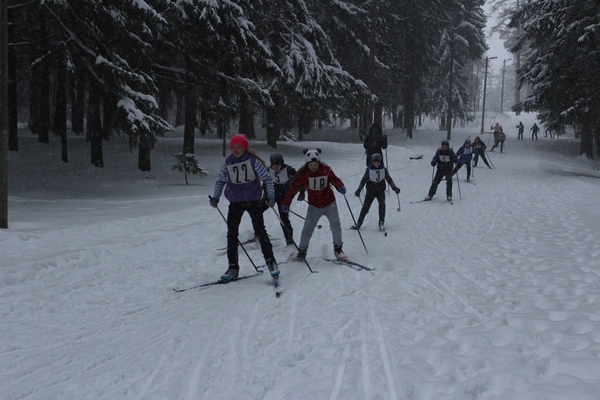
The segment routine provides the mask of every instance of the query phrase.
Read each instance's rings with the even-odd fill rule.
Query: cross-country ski
[[[196,289],[207,287],[232,283],[243,280],[263,275],[262,273],[255,273],[255,274],[238,277],[237,279],[228,281],[226,280],[220,279],[216,281],[206,283],[184,288],[173,288],[172,290],[178,293],[191,290]]]

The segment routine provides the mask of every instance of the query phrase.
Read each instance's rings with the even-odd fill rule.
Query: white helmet
[[[303,153],[305,157],[305,163],[314,162],[320,162],[321,160],[321,153],[322,153],[321,149],[316,148],[318,149],[314,149],[308,150],[310,149],[305,149],[304,148]]]

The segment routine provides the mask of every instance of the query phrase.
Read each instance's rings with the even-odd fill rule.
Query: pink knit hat
[[[230,149],[234,146],[232,145],[238,144],[242,146],[246,150],[248,150],[249,144],[248,140],[244,134],[237,134],[232,137],[232,138],[230,142]]]

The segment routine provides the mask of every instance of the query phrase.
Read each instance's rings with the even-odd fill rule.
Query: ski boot
[[[278,268],[278,266],[275,260],[271,259],[266,262],[266,263],[272,277],[275,278],[279,276],[280,272],[280,271]]]
[[[348,259],[348,256],[344,254],[343,249],[342,251],[342,246],[334,246],[334,254],[337,260],[343,261]]]
[[[293,259],[295,261],[303,261],[306,259],[307,251],[308,250],[299,250],[297,254]]]
[[[230,264],[227,271],[221,276],[221,280],[226,282],[230,282],[238,279],[239,273],[239,266],[234,264]]]

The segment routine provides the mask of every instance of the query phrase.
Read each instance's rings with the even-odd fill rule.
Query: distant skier
[[[467,182],[470,182],[471,170],[471,162],[474,151],[473,147],[471,145],[471,139],[466,139],[463,145],[459,149],[456,153],[458,158],[458,162],[452,173],[454,175],[460,170],[463,165],[466,165],[467,175],[467,179],[466,177]]]
[[[359,197],[362,189],[366,184],[366,193],[364,202],[356,225],[350,228],[359,230],[374,200],[377,199],[379,206],[379,230],[384,230],[386,205],[385,200],[386,181],[397,194],[400,193],[400,189],[396,186],[387,169],[384,165],[382,155],[378,153],[374,153],[371,157],[371,164],[366,170],[355,193],[356,196]]]
[[[524,126],[522,122],[520,121],[518,125],[516,127],[518,130],[518,140],[523,140]]]
[[[494,144],[489,152],[493,152],[496,147],[500,144],[501,153],[503,152],[504,146],[504,142],[506,138],[506,136],[503,130],[502,126],[499,125],[497,122],[493,128],[494,132]]]
[[[431,162],[432,167],[437,167],[437,171],[433,180],[427,196],[423,200],[428,201],[432,199],[436,192],[439,184],[444,176],[446,179],[446,193],[448,201],[452,201],[452,176],[454,165],[458,160],[456,155],[452,148],[449,147],[449,141],[444,139],[441,143],[441,147],[438,148]]]
[[[474,163],[473,167],[477,167],[479,156],[482,159],[488,168],[492,169],[492,168],[489,164],[485,155],[486,146],[484,142],[482,142],[478,135],[473,141],[474,153]]]
[[[535,136],[535,140],[538,140],[538,133],[540,129],[539,128],[535,122],[534,124],[530,129],[530,130],[532,133],[531,141],[532,140],[534,140],[534,136]]]
[[[382,134],[382,129],[377,123],[373,123],[370,129],[368,134],[365,138],[363,144],[364,149],[365,147],[366,159],[366,166],[368,167],[371,162],[371,156],[376,153],[383,154],[383,150],[387,149],[388,145],[387,136]]]

